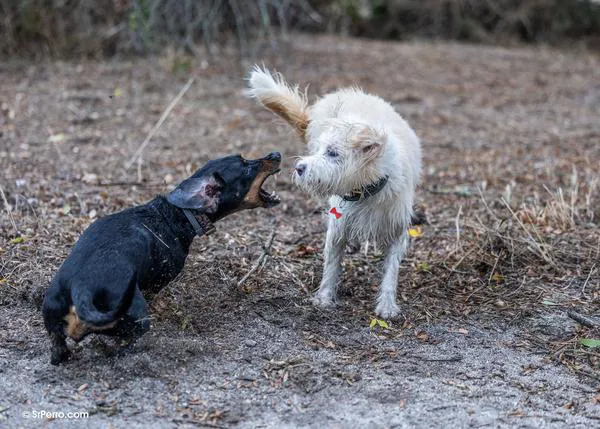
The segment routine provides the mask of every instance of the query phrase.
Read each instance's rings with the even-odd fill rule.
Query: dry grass
[[[600,7],[596,2],[584,0],[370,0],[262,0],[249,1],[229,0],[70,0],[4,0],[0,5],[0,54],[34,57],[48,56],[73,57],[81,56],[106,57],[121,52],[147,53],[160,51],[166,46],[175,47],[189,54],[203,54],[201,46],[218,55],[223,46],[234,40],[243,56],[258,54],[268,48],[278,49],[279,41],[287,37],[290,29],[298,29],[392,39],[418,37],[461,40],[494,44],[520,41],[560,43],[584,42],[597,47],[600,34]],[[188,67],[184,61],[179,67]]]
[[[427,44],[392,45],[325,38],[298,37],[286,62],[268,58],[292,80],[313,84],[310,90],[319,93],[356,82],[392,101],[423,138],[425,150],[424,184],[418,195],[429,219],[403,266],[399,291],[409,327],[450,319],[477,326],[516,325],[527,331],[527,322],[540,315],[562,313],[573,308],[585,313],[597,313],[600,296],[600,234],[598,229],[600,208],[597,162],[600,157],[600,130],[598,125],[600,68],[596,55],[545,50],[482,50],[467,46]],[[305,151],[300,142],[267,113],[242,97],[243,71],[235,72],[236,57],[232,55],[207,63],[192,63],[196,81],[155,134],[139,170],[123,167],[189,76],[176,74],[160,58],[121,63],[54,64],[15,72],[4,64],[0,92],[4,101],[0,125],[0,166],[4,177],[1,185],[5,198],[0,215],[0,306],[39,306],[44,289],[81,230],[97,217],[142,202],[167,189],[211,157],[235,151],[255,157],[275,149],[285,152],[284,169],[292,167],[292,157]],[[193,331],[210,322],[196,309],[220,304],[214,297],[202,296],[191,286],[201,280],[257,301],[279,302],[284,306],[309,305],[307,297],[319,284],[321,266],[320,251],[324,231],[322,203],[303,196],[284,173],[274,183],[285,202],[278,209],[237,214],[219,225],[219,233],[196,242],[182,277],[155,298],[153,318]],[[341,312],[347,317],[369,320],[382,254],[372,247],[346,259]],[[551,357],[589,374],[598,374],[598,352],[577,344],[581,337],[598,337],[598,332],[587,328],[574,331],[570,338],[543,338],[531,332],[524,336],[529,347],[546,349]],[[265,259],[258,259],[274,228],[277,232]],[[323,313],[323,326],[333,322]],[[398,63],[388,61],[392,51]]]

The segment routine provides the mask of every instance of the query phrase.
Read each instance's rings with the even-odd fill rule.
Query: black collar
[[[343,201],[357,201],[374,195],[380,192],[387,183],[390,176],[386,175],[380,179],[376,182],[370,184],[357,189],[353,190],[349,193],[342,196]]]
[[[199,236],[212,234],[216,229],[215,227],[206,214],[199,212],[194,213],[187,209],[182,209],[184,214],[190,223],[193,227],[197,235]]]

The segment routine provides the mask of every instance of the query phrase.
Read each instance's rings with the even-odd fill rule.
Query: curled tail
[[[77,315],[79,319],[87,324],[98,327],[104,326],[113,323],[123,315],[131,305],[137,284],[137,280],[134,274],[130,280],[126,290],[120,298],[117,308],[105,312],[98,309],[94,303],[94,295],[89,293],[89,291],[84,291],[80,293],[75,293],[73,297],[73,305],[75,306]]]
[[[248,94],[262,103],[265,107],[281,117],[291,125],[304,140],[309,121],[308,108],[308,103],[305,95],[300,91],[299,86],[292,87],[286,83],[283,77],[279,74],[273,74],[267,69],[255,65],[250,74],[248,79],[249,87]]]

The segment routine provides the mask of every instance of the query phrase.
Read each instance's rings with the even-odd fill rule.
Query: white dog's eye
[[[326,153],[328,157],[332,157],[333,158],[338,156],[339,155],[337,151],[336,150],[332,148],[328,148]]]

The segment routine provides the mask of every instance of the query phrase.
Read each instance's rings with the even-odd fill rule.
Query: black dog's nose
[[[295,167],[296,173],[297,171],[298,176],[302,176],[306,170],[306,164],[302,163],[297,163]]]
[[[281,159],[281,154],[278,152],[273,152],[271,153],[265,157],[266,160],[273,161],[280,161]]]

